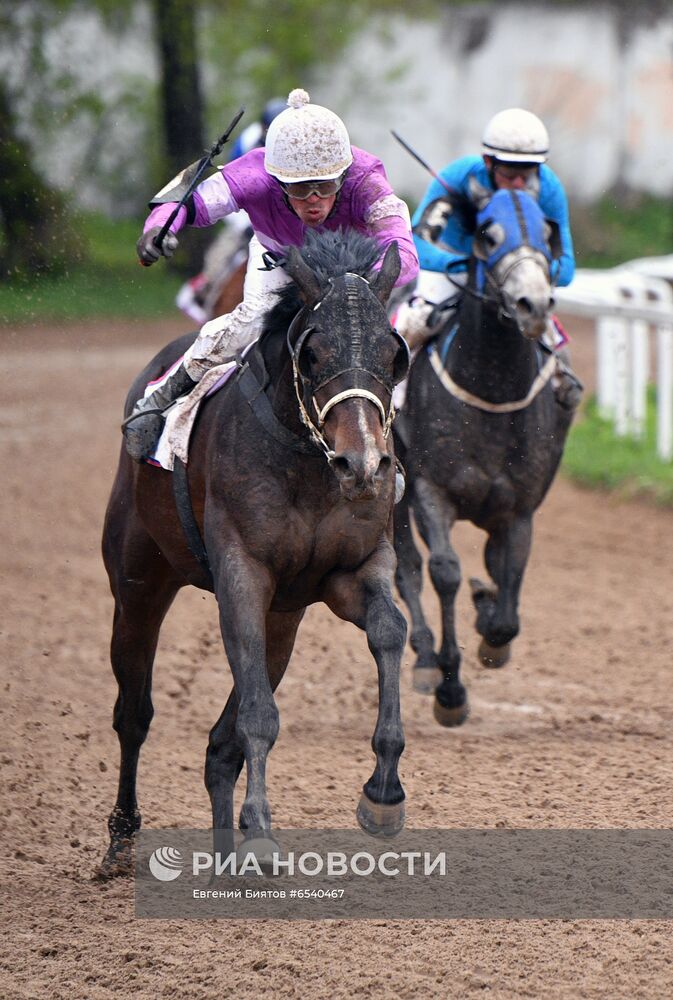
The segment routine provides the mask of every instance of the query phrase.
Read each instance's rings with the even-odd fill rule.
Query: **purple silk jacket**
[[[280,252],[288,245],[302,246],[307,228],[287,204],[279,182],[266,172],[264,165],[264,148],[256,148],[232,162],[218,169],[217,173],[200,183],[194,193],[194,217],[188,224],[199,227],[208,226],[241,209],[247,212],[256,235],[263,246],[272,252]],[[352,228],[375,239],[384,250],[395,240],[398,244],[402,265],[397,284],[402,286],[416,277],[419,265],[406,204],[394,194],[380,160],[356,147],[352,147],[354,158],[338,195],[335,209],[318,231]],[[175,207],[175,202],[154,207],[145,223],[144,230],[163,225]],[[187,222],[187,209],[182,207],[171,228],[176,234]]]

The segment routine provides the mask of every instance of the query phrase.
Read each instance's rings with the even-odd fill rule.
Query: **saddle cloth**
[[[187,465],[189,442],[195,420],[202,401],[215,393],[225,385],[237,367],[237,361],[231,361],[208,370],[191,392],[180,398],[165,411],[164,427],[153,456],[146,461],[151,464],[172,472],[176,455]],[[150,383],[145,391],[146,395],[153,390],[173,372],[182,359],[181,357],[160,379]],[[253,344],[249,344],[241,354],[242,358],[249,351]]]

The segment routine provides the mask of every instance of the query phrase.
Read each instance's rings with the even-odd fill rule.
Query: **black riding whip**
[[[210,150],[198,163],[191,182],[173,211],[157,235],[153,240],[153,244],[160,250],[164,239],[179,211],[185,204],[197,186],[206,170],[212,163],[212,161],[220,152],[244,113],[246,107],[241,107],[222,136],[215,142]],[[145,261],[140,262],[145,266],[149,266]]]
[[[459,196],[459,192],[449,186],[437,172],[394,130],[391,130],[391,134],[416,161],[430,173],[432,177],[438,181],[450,195],[454,197]]]

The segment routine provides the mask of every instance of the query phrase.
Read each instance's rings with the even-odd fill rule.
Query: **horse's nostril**
[[[348,458],[344,455],[338,455],[333,458],[332,463],[334,469],[339,475],[344,476],[349,474],[353,474]]]
[[[334,472],[342,487],[369,490],[378,490],[389,472],[391,465],[391,459],[388,455],[373,454],[369,452],[346,451],[334,456],[331,463]]]
[[[521,297],[518,301],[517,305],[520,311],[524,312],[529,314],[529,315],[533,313],[533,307],[531,301],[526,297]]]

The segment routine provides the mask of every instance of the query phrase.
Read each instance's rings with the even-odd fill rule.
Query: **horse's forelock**
[[[376,241],[353,230],[339,230],[317,233],[309,231],[300,252],[304,260],[316,275],[322,285],[327,285],[330,278],[335,278],[350,273],[366,276],[371,270],[381,255],[381,249]]]
[[[381,249],[376,241],[353,230],[339,230],[334,231],[308,232],[303,245],[300,249],[301,256],[317,277],[322,289],[326,292],[330,280],[350,273],[367,276],[381,255]],[[264,329],[266,334],[272,334],[276,331],[285,333],[289,322],[302,305],[298,287],[293,281],[277,291],[278,302],[268,313]]]

